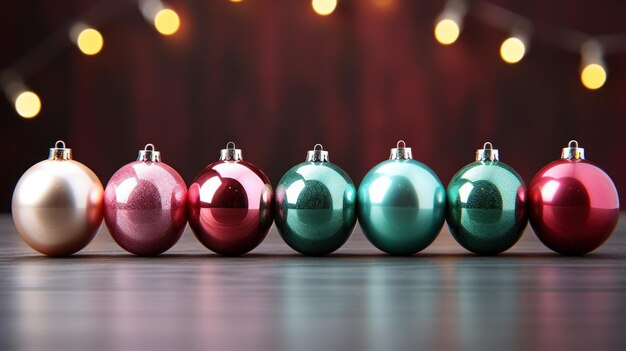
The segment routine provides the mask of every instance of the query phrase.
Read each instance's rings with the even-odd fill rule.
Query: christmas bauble
[[[411,255],[424,249],[433,242],[442,228],[445,218],[445,189],[436,174],[428,167],[412,158],[411,148],[406,148],[403,141],[399,141],[396,148],[391,149],[390,159],[382,162],[370,170],[363,179],[358,190],[358,218],[363,232],[369,241],[380,250],[393,255]]]
[[[101,224],[103,216],[103,187],[97,176],[86,166],[72,159],[71,149],[66,148],[64,141],[58,141],[50,151],[49,158],[34,165],[21,176],[14,190],[12,202],[12,216],[17,229],[23,240],[34,249],[48,256],[65,256],[70,255],[84,248],[95,236]]]
[[[276,189],[276,225],[281,236],[290,247],[299,252],[306,255],[319,256],[331,253],[341,247],[347,240],[351,234],[356,223],[356,188],[347,173],[337,166],[329,162],[328,153],[318,144],[314,149],[308,152],[306,162],[301,163],[290,169],[280,180]]]
[[[105,222],[113,239],[125,250],[140,256],[150,256],[157,255],[171,248],[180,238],[183,233],[187,220],[187,190],[184,180],[174,169],[161,161],[159,152],[154,150],[153,144],[147,144],[144,150],[140,150],[137,161],[132,162],[119,169],[112,177],[105,188]]]
[[[476,156],[476,162],[467,165],[454,175],[447,188],[447,222],[451,233],[458,243],[468,250],[481,255],[493,255],[505,251],[514,245],[522,235],[527,223],[526,187],[522,179],[517,172],[507,165],[499,161],[498,150],[493,149],[490,143],[485,143],[484,148],[477,151]]]
[[[189,223],[199,241],[212,251],[224,255],[239,255],[247,253],[256,247],[266,238],[273,221],[273,190],[269,179],[261,170],[254,165],[243,160],[241,149],[236,149],[235,144],[231,142],[221,152],[219,161],[206,166],[195,179],[189,189]]]
[[[530,213],[530,223],[536,235],[548,248],[565,255],[583,255],[597,248],[607,240],[616,226],[619,216],[619,197],[613,181],[603,170],[591,162],[585,160],[584,149],[579,147],[577,141],[572,141],[562,152],[562,158],[547,165],[536,174],[529,185]]]

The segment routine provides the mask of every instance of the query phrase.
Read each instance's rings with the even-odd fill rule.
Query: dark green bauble
[[[325,159],[321,161],[315,157],[311,160],[297,165],[288,171],[279,182],[276,189],[276,216],[275,221],[279,232],[284,241],[293,249],[305,255],[318,256],[330,254],[342,246],[350,236],[356,224],[356,189],[348,174],[340,168]]]
[[[491,157],[487,156],[483,153],[478,158],[479,160],[466,166],[455,175],[450,182],[447,189],[447,222],[451,233],[458,243],[468,250],[481,255],[494,255],[505,251],[513,246],[520,238],[527,224],[526,186],[517,172],[507,165],[498,160],[497,150],[487,149]]]
[[[427,166],[412,159],[410,148],[399,147],[391,150],[391,159],[378,164],[367,173],[359,187],[357,198],[359,222],[364,233],[368,240],[380,250],[393,255],[411,255],[424,249],[434,241],[443,226],[446,210],[445,203],[446,199],[444,187],[435,173]]]

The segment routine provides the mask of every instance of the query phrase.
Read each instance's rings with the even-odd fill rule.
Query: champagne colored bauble
[[[12,216],[17,229],[23,240],[34,249],[47,256],[68,256],[80,250],[92,241],[100,226],[103,218],[103,187],[97,176],[88,167],[72,159],[71,149],[65,147],[64,141],[58,141],[50,151],[49,158],[34,165],[25,172],[19,180],[14,190],[12,202]]]

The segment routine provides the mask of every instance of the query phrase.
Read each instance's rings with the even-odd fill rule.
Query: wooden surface
[[[481,257],[465,252],[452,238],[445,227],[432,247],[413,257],[390,257],[379,252],[366,241],[358,227],[346,245],[335,254],[321,258],[308,258],[296,254],[284,244],[274,228],[266,241],[249,255],[238,258],[219,257],[201,246],[189,230],[172,250],[156,258],[137,258],[116,247],[103,226],[94,242],[74,257],[63,259],[46,258],[32,251],[21,241],[8,214],[0,217],[0,350],[26,349],[73,350],[115,349],[136,350],[288,350],[301,349],[305,350],[486,349],[626,349],[626,227],[623,219],[610,240],[596,252],[581,258],[560,257],[544,248],[528,228],[523,238],[513,249],[498,257]]]

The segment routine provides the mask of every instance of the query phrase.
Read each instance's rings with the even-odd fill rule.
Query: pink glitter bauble
[[[140,160],[127,164],[116,172],[112,177],[106,187],[104,199],[104,216],[105,222],[113,239],[124,249],[139,256],[154,256],[166,251],[180,239],[186,224],[187,189],[183,178],[172,168],[161,161],[158,151],[148,150],[148,145],[145,150],[140,151]]]

